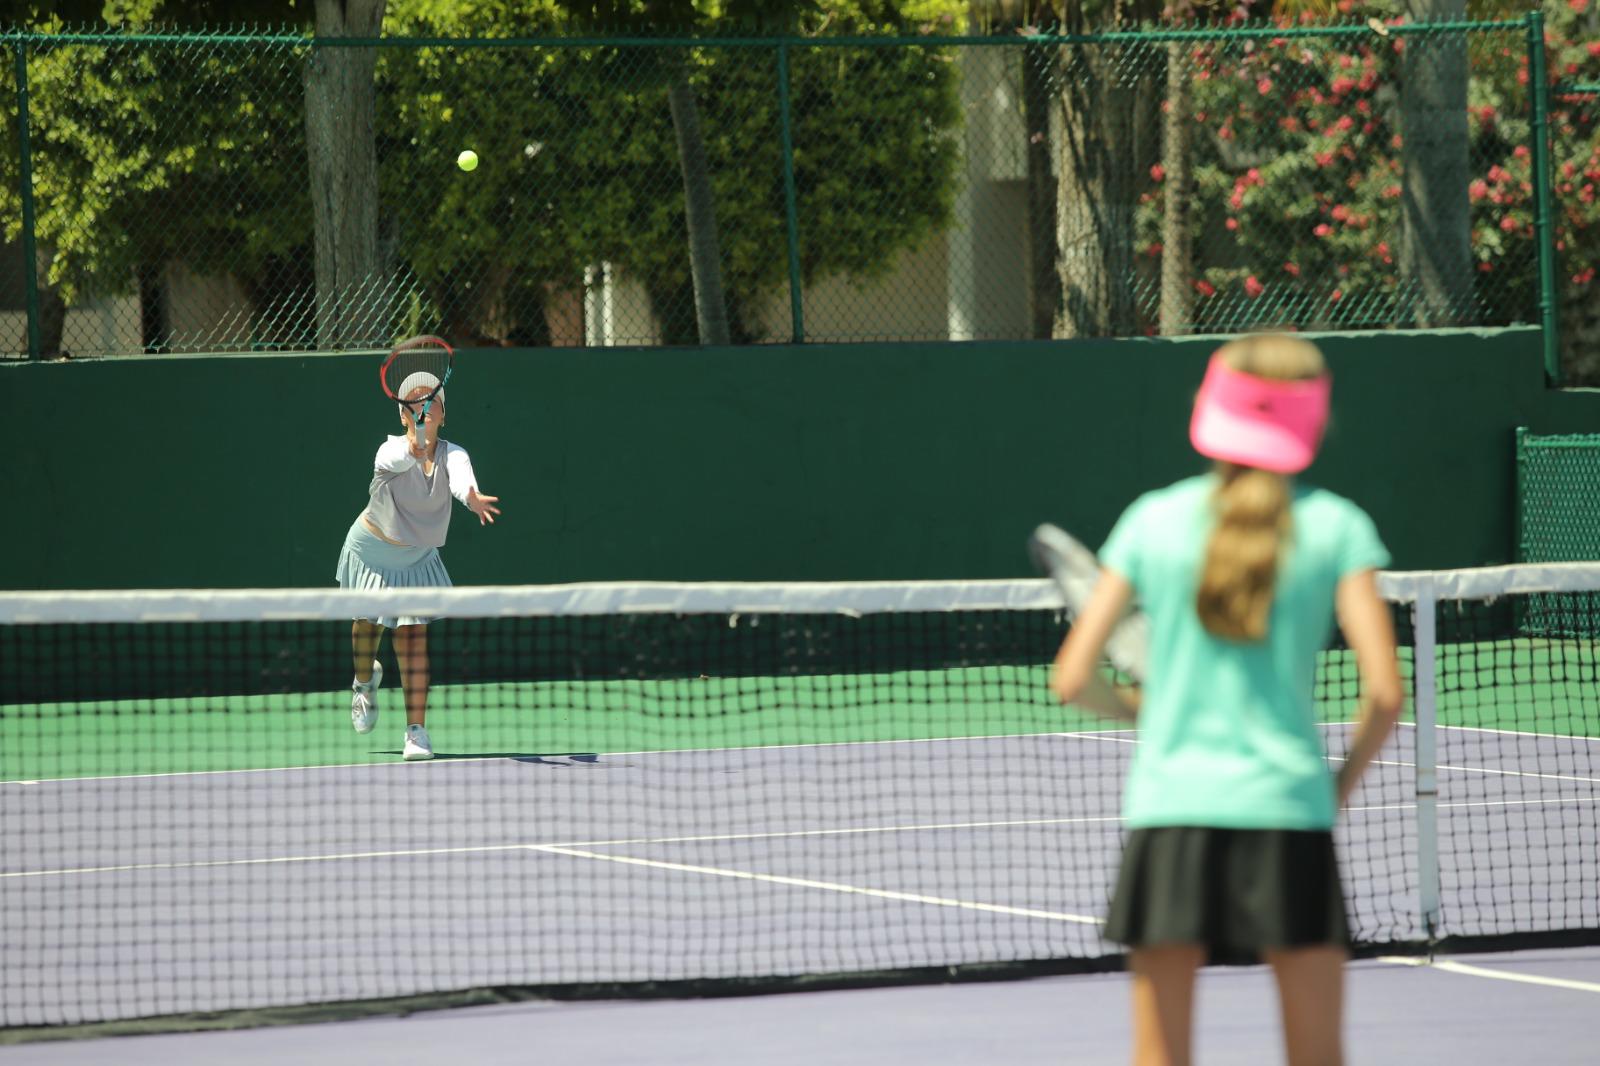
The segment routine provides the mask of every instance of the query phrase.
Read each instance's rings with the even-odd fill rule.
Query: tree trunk
[[[1057,66],[1057,47],[1029,46],[1023,49],[1022,93],[1025,130],[1027,138],[1026,173],[1029,246],[1028,292],[1031,336],[1036,339],[1050,339],[1060,306],[1061,285],[1057,273],[1057,254],[1056,190],[1051,166],[1050,107]]]
[[[1136,331],[1133,248],[1139,139],[1135,133],[1138,79],[1129,67],[1134,60],[1125,46],[1090,45],[1073,47],[1064,66],[1060,101],[1060,162],[1057,186],[1057,237],[1062,303],[1054,334],[1063,337],[1126,336]]]
[[[1466,177],[1470,173],[1467,104],[1467,45],[1465,35],[1453,33],[1408,38],[1402,64],[1401,129],[1403,140],[1403,235],[1401,265],[1403,288],[1414,304],[1409,323],[1422,328],[1470,325],[1477,321],[1470,241],[1470,207]],[[1466,18],[1466,0],[1407,0],[1406,11],[1412,21]]]
[[[39,239],[35,245],[36,252],[35,256],[38,282],[38,294],[40,353],[41,359],[55,359],[70,356],[63,348],[66,304],[59,287],[48,281],[50,267],[55,257],[55,246]]]
[[[688,56],[682,55],[669,60],[668,98],[679,151],[680,167],[684,186],[687,233],[697,321],[700,343],[707,345],[726,345],[730,343],[729,325],[721,271],[721,256],[709,166],[696,103],[689,80]]]
[[[1584,285],[1570,284],[1561,287],[1558,300],[1560,350],[1563,384],[1569,387],[1600,387],[1600,299],[1594,289]]]
[[[1194,305],[1192,239],[1189,218],[1189,206],[1192,190],[1191,143],[1193,126],[1190,105],[1191,95],[1186,46],[1181,41],[1167,44],[1166,71],[1166,104],[1163,125],[1163,159],[1164,179],[1159,326],[1160,334],[1169,336],[1188,332],[1194,328]]]
[[[307,145],[315,228],[315,270],[317,294],[317,344],[325,349],[388,343],[387,328],[389,289],[379,254],[378,227],[379,198],[375,138],[375,47],[313,47],[305,70]],[[316,36],[378,37],[386,0],[316,0]]]

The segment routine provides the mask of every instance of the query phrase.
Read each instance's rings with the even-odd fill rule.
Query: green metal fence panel
[[[1517,546],[1519,562],[1600,561],[1600,434],[1535,435],[1521,428],[1517,434],[1518,507]]]
[[[1584,311],[1541,276],[1534,105],[1544,82],[1529,76],[1528,22],[1160,30],[1067,36],[662,39],[536,36],[541,27],[474,25],[472,9],[431,21],[400,7],[379,41],[310,39],[298,34],[13,33],[7,37],[29,112],[15,89],[4,105],[18,135],[0,159],[0,207],[10,245],[36,242],[37,306],[3,289],[7,355],[96,356],[157,352],[382,348],[408,332],[438,332],[466,345],[672,345],[726,342],[1026,339],[1232,332],[1254,328],[1375,329],[1541,322],[1541,293],[1565,331]],[[1593,131],[1556,105],[1548,113],[1557,178],[1545,221],[1561,246],[1563,278],[1584,277],[1600,227],[1580,182],[1564,192],[1560,172]],[[1551,76],[1600,75],[1600,53],[1564,43]],[[22,167],[32,167],[33,222],[24,221]],[[481,160],[471,173],[454,164],[464,148]]]

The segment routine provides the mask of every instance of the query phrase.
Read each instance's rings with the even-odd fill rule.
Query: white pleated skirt
[[[335,577],[341,588],[358,589],[449,587],[453,584],[436,548],[394,545],[375,535],[367,526],[362,516],[358,516],[348,532],[340,554]],[[434,618],[402,615],[360,619],[393,629],[400,626],[429,624]]]

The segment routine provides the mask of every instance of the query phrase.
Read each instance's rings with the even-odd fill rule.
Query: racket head
[[[1029,538],[1029,553],[1035,565],[1053,581],[1063,597],[1069,617],[1075,618],[1082,612],[1100,579],[1102,570],[1094,553],[1059,527],[1047,523],[1039,526]],[[1144,679],[1148,648],[1148,618],[1140,612],[1131,610],[1114,628],[1106,642],[1105,655],[1116,669],[1138,681]]]
[[[380,368],[380,380],[384,393],[392,400],[405,406],[415,414],[422,413],[417,421],[422,421],[435,398],[444,388],[453,370],[454,352],[450,344],[437,336],[421,335],[405,340],[391,350]],[[439,382],[426,396],[409,400],[400,393],[406,379],[418,372],[429,374]]]

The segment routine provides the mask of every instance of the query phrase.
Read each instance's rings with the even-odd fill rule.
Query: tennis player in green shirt
[[[1342,1063],[1342,983],[1348,936],[1332,833],[1336,816],[1402,711],[1402,693],[1390,613],[1376,590],[1375,571],[1390,560],[1369,516],[1346,498],[1292,480],[1314,459],[1327,419],[1330,379],[1316,346],[1291,336],[1259,335],[1233,341],[1214,354],[1195,404],[1190,437],[1198,452],[1216,461],[1214,471],[1143,495],[1125,511],[1101,552],[1104,574],[1057,656],[1050,687],[1061,701],[1137,721],[1139,737],[1123,801],[1128,836],[1105,936],[1129,947],[1136,1065],[1190,1063],[1195,971],[1208,960],[1263,959],[1275,970],[1290,1066]],[[1336,619],[1356,659],[1362,687],[1361,708],[1347,757],[1335,774],[1327,766],[1313,708],[1314,666]],[[1149,667],[1141,692],[1113,689],[1098,672],[1102,648],[1115,623],[1136,596],[1149,619]]]

